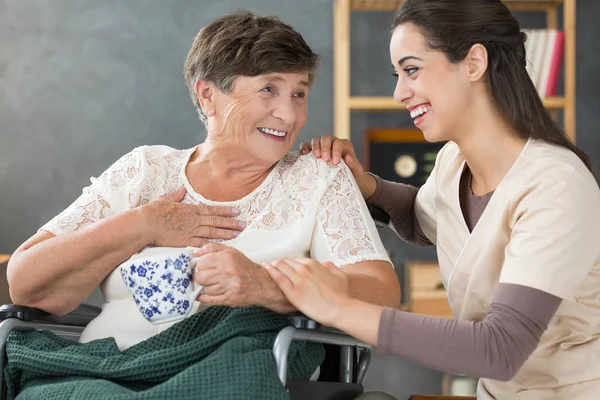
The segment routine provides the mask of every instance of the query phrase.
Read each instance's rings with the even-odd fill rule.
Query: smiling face
[[[468,121],[470,106],[473,101],[471,84],[466,62],[450,63],[442,52],[433,49],[428,46],[424,37],[416,26],[410,23],[398,25],[394,31],[390,41],[390,54],[393,67],[398,76],[394,94],[395,101],[406,105],[416,126],[423,131],[426,140],[433,142],[452,140],[456,132],[460,132],[464,125]]]
[[[268,163],[275,163],[291,150],[299,133],[307,120],[307,96],[310,88],[308,73],[273,73],[252,77],[240,76],[235,79],[231,93],[227,94],[213,88],[210,107],[204,111],[207,115],[209,135],[216,135],[219,140],[241,149],[249,156]]]

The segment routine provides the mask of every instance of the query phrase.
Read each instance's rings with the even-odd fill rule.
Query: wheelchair
[[[299,313],[288,315],[285,327],[279,332],[274,343],[273,352],[277,368],[277,375],[287,390],[292,400],[308,399],[319,400],[349,400],[371,394],[364,392],[363,384],[373,351],[372,347],[340,331],[323,326]],[[38,309],[10,304],[0,306],[0,400],[6,400],[6,384],[3,378],[3,373],[6,360],[5,348],[8,335],[11,331],[40,330],[49,330],[61,336],[77,341],[82,331],[100,312],[99,307],[84,304],[69,314],[62,316],[55,316]],[[326,357],[320,369],[320,378],[316,381],[296,381],[287,379],[287,357],[290,345],[293,340],[302,340],[322,343],[326,349]],[[427,395],[412,395],[409,400],[475,400],[475,397]],[[390,221],[389,216],[381,210],[370,207],[369,210],[378,228],[387,227]],[[387,400],[393,397],[377,391],[369,400]]]
[[[278,377],[286,388],[292,400],[301,399],[330,400],[351,400],[364,393],[363,382],[372,356],[372,347],[336,330],[323,326],[299,313],[288,315],[285,326],[278,334],[273,345],[273,353],[276,363]],[[62,316],[55,316],[38,309],[10,304],[0,306],[0,371],[4,370],[6,359],[5,346],[10,331],[49,330],[63,337],[77,341],[85,326],[101,312],[99,307],[84,304],[69,314]],[[287,358],[290,345],[293,340],[299,340],[322,343],[326,346],[326,360],[321,367],[321,376],[326,365],[339,365],[338,379],[330,381],[296,381],[287,379]],[[0,378],[0,400],[6,400],[6,383]],[[330,359],[332,354],[339,355],[339,362]]]

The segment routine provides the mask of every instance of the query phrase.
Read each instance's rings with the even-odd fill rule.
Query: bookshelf
[[[350,139],[350,116],[352,111],[384,111],[403,110],[404,107],[394,102],[392,97],[367,97],[350,95],[350,12],[355,11],[395,11],[403,0],[334,0],[334,135],[339,138]],[[536,12],[546,12],[546,28],[555,30],[558,26],[558,14],[559,6],[563,8],[564,50],[563,54],[564,95],[543,98],[544,105],[555,117],[558,110],[563,110],[563,126],[571,140],[575,140],[575,58],[576,54],[575,27],[576,0],[504,0],[505,4],[513,11]]]

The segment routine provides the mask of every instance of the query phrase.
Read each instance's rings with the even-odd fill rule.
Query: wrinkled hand
[[[140,207],[146,223],[146,232],[148,232],[148,243],[155,246],[176,247],[199,247],[206,243],[206,238],[223,239],[231,239],[237,236],[241,230],[245,227],[244,223],[233,218],[240,212],[229,207],[214,207],[205,205],[181,204],[187,190],[183,187],[176,192]]]
[[[342,158],[350,169],[359,187],[364,198],[367,199],[372,196],[376,188],[376,181],[372,176],[365,172],[364,168],[357,159],[353,145],[348,139],[340,139],[333,136],[323,136],[321,137],[314,137],[311,144],[304,142],[301,145],[301,151],[304,155],[312,151],[316,158],[321,158],[325,161],[331,160],[334,164],[338,164]]]
[[[197,284],[205,286],[198,300],[204,303],[212,305],[222,305],[238,307],[250,305],[261,305],[263,288],[265,279],[270,279],[263,267],[253,262],[238,250],[227,246],[215,243],[210,243],[193,252],[194,257],[198,257],[194,271],[194,279]]]
[[[292,304],[307,316],[323,324],[331,326],[344,307],[345,302],[349,299],[348,276],[333,264],[328,262],[321,264],[311,259],[298,258],[294,259],[285,258],[266,265],[266,269],[271,277],[277,284]]]

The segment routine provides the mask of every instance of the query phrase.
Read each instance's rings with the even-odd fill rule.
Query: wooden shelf
[[[403,0],[350,0],[350,9],[360,11],[394,11],[399,7]],[[516,9],[521,8],[535,10],[545,9],[549,7],[554,7],[562,4],[565,0],[504,0],[511,8]]]
[[[352,110],[367,110],[371,111],[380,110],[384,111],[387,110],[405,110],[405,106],[400,104],[396,103],[392,97],[359,97],[355,96],[349,98],[349,108]],[[551,97],[543,99],[543,102],[546,108],[551,109],[560,109],[565,107],[566,101],[564,97]]]

